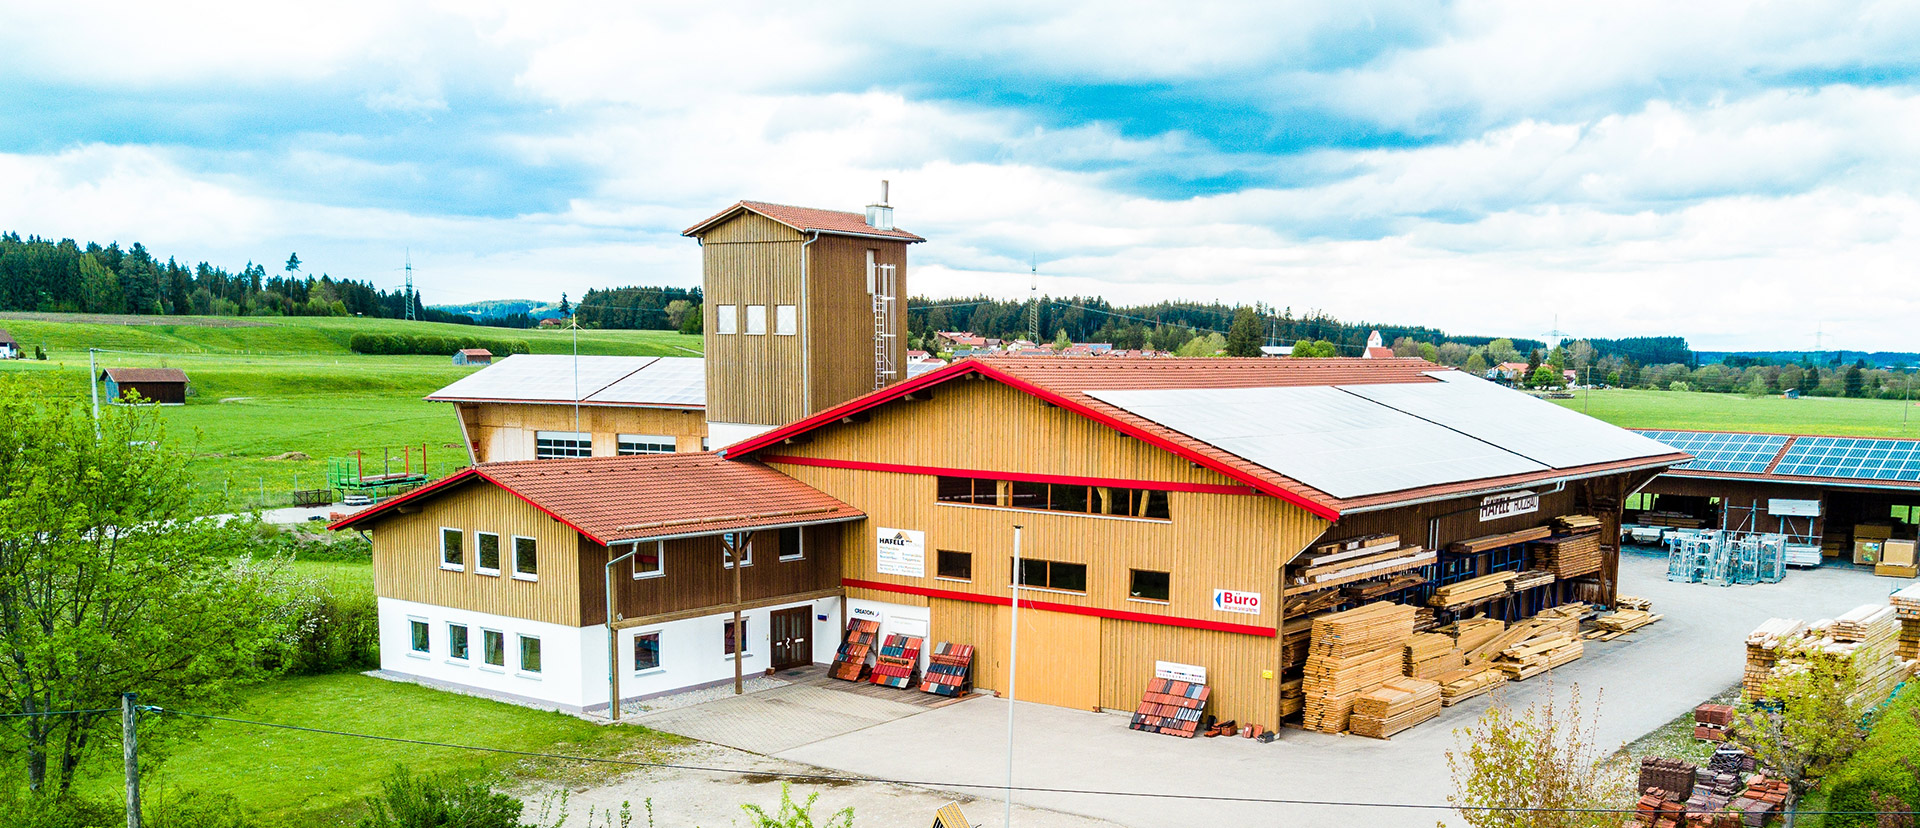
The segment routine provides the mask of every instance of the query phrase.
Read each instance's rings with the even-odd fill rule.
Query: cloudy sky
[[[164,257],[276,266],[295,250],[312,270],[394,286],[409,247],[428,302],[551,297],[611,284],[696,284],[698,247],[677,232],[741,197],[858,211],[889,178],[900,224],[931,239],[914,249],[914,293],[1024,295],[1033,259],[1050,294],[1097,293],[1122,303],[1174,299],[1258,301],[1357,320],[1433,325],[1455,333],[1539,336],[1554,328],[1586,336],[1681,335],[1703,348],[1802,348],[1893,349],[1919,349],[1910,322],[1920,307],[1920,3],[1184,3],[742,4],[332,2],[327,4],[20,2],[0,1],[0,230],[86,240],[142,241]]]

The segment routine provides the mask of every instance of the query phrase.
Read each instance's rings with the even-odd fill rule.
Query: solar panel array
[[[1920,441],[1887,439],[1827,437],[1798,437],[1782,457],[1775,471],[1779,474],[1799,476],[1897,481],[1920,481]]]
[[[1695,456],[1694,461],[1674,467],[1688,470],[1751,473],[1764,473],[1790,438],[1785,435],[1653,430],[1638,430],[1639,434]]]
[[[705,375],[703,358],[663,356],[587,397],[586,402],[595,403],[699,407],[705,404]]]

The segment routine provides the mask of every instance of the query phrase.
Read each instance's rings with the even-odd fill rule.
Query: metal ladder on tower
[[[891,322],[894,313],[892,292],[895,268],[893,264],[875,264],[874,270],[872,302],[874,323],[873,348],[874,389],[878,390],[890,384],[896,376],[893,359],[893,341],[895,337]]]

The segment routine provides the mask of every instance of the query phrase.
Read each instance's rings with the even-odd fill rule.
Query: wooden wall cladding
[[[712,230],[702,239],[707,412],[714,422],[777,425],[805,416],[801,336],[774,335],[775,305],[801,305],[802,253],[803,236],[793,229],[753,213],[744,213]],[[746,305],[767,305],[767,334],[746,335]],[[717,334],[715,308],[720,305],[738,306],[738,328],[735,334]]]
[[[628,619],[733,603],[734,571],[724,566],[722,539],[716,536],[667,541],[664,576],[634,579],[630,563],[616,565],[612,580],[616,598],[615,612]],[[841,533],[838,526],[803,527],[805,558],[791,561],[779,561],[777,532],[755,533],[753,563],[740,571],[741,600],[748,601],[831,588],[839,585]],[[579,550],[579,576],[582,587],[580,625],[604,624],[604,567],[609,558],[607,548],[583,541]],[[616,555],[627,551],[619,546]]]
[[[1211,712],[1221,720],[1232,720],[1273,728],[1278,726],[1279,673],[1277,640],[1219,632],[1173,628],[1158,625],[1108,619],[1101,622],[1100,656],[1102,680],[1101,707],[1128,711],[1137,706],[1149,680],[1154,677],[1155,661],[1169,661],[1206,667],[1213,694]],[[1262,678],[1267,670],[1273,671],[1274,679]]]
[[[512,494],[488,484],[475,481],[437,498],[422,511],[390,515],[373,529],[375,589],[380,596],[440,606],[511,616],[564,625],[580,625],[580,571],[575,559],[578,533]],[[536,538],[539,571],[537,582],[512,578],[512,536]],[[475,532],[495,532],[500,535],[502,570],[498,576],[476,574]],[[463,529],[464,572],[440,569],[441,527]]]
[[[483,403],[461,405],[472,412],[469,424],[469,438],[474,442],[479,461],[533,459],[536,431],[576,431],[592,433],[594,456],[616,455],[618,434],[668,435],[675,438],[676,450],[685,452],[701,451],[701,439],[707,434],[704,412],[623,406],[580,406],[576,421],[575,408],[570,405]]]
[[[907,332],[905,305],[907,295],[907,247],[906,243],[825,235],[808,247],[808,346],[812,389],[805,414],[814,413],[874,390],[873,307],[866,286],[867,251],[873,250],[876,263],[895,265],[895,303],[889,359],[895,382],[906,379],[904,357]]]

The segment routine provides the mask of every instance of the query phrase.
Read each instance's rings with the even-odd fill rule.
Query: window
[[[1165,602],[1170,601],[1170,576],[1169,572],[1133,569],[1130,573],[1130,585],[1129,594],[1131,598],[1148,601]]]
[[[737,305],[715,305],[715,332],[719,334],[737,334]]]
[[[736,655],[736,626],[729,618],[724,624],[723,645],[723,655],[730,657]],[[743,617],[740,621],[738,632],[744,640],[751,641],[749,630],[750,618]]]
[[[745,335],[765,335],[767,331],[766,305],[747,305],[745,316]]]
[[[441,569],[462,570],[464,566],[464,538],[462,530],[442,527],[441,531],[442,535],[442,550]]]
[[[751,539],[737,533],[726,533],[723,537],[723,568],[732,569],[734,565],[733,556],[733,545],[738,544],[743,545],[742,554],[742,566],[753,566],[753,544]]]
[[[536,674],[541,673],[541,642],[539,638],[525,635],[519,635],[519,648],[520,672]]]
[[[1086,592],[1086,564],[1022,558],[1020,562],[1019,572],[1020,584],[1024,586],[1082,593]]]
[[[449,623],[448,628],[449,652],[450,658],[465,661],[469,659],[469,649],[468,626]]]
[[[483,630],[483,660],[486,665],[503,668],[505,664],[504,641],[504,633],[494,630]]]
[[[423,620],[410,620],[410,648],[413,654],[422,655],[430,653],[430,631],[429,624]]]
[[[793,305],[775,305],[775,334],[780,335],[795,335],[797,331],[797,307]]]
[[[782,561],[792,561],[804,559],[804,550],[802,530],[799,526],[779,530],[779,551],[778,558]]]
[[[937,561],[936,578],[966,581],[972,581],[972,553],[948,550],[937,550]]]
[[[617,438],[617,454],[621,456],[664,454],[674,453],[676,448],[673,436],[633,434],[619,434]]]
[[[591,434],[574,432],[536,431],[536,459],[550,459],[580,457],[590,457],[592,453]]]
[[[656,632],[638,634],[634,641],[634,670],[638,672],[656,669],[661,667],[660,654],[660,633]]]
[[[537,580],[537,543],[535,538],[515,536],[513,540],[513,578],[525,580]]]
[[[664,576],[664,541],[633,544],[633,553],[630,559],[632,570],[632,577],[636,579],[659,577]]]
[[[476,532],[476,564],[475,571],[482,574],[493,575],[497,576],[500,572],[500,558],[499,537],[497,533]]]
[[[705,452],[711,450],[710,445],[710,438],[706,437],[702,437],[700,443],[701,451]]]
[[[969,505],[995,505],[1014,508],[1163,520],[1170,519],[1167,491],[1124,487],[995,480],[990,478],[939,476],[936,482],[936,497],[939,502]]]

